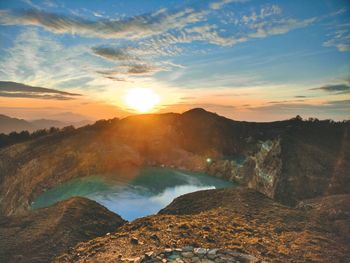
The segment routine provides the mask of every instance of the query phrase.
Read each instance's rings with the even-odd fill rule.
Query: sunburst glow
[[[151,111],[159,102],[160,101],[160,97],[154,90],[147,88],[133,88],[129,90],[124,98],[125,104],[130,108],[142,113]]]

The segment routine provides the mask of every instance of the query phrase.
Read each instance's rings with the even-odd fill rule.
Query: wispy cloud
[[[6,97],[29,98],[48,99],[65,100],[69,100],[73,99],[77,96],[80,96],[80,94],[61,91],[59,90],[40,87],[31,86],[20,83],[7,81],[0,81],[0,97]]]
[[[329,47],[335,47],[338,51],[343,52],[345,52],[350,51],[350,23],[345,23],[347,24],[338,25],[338,29],[333,33],[331,34],[331,38],[324,42],[322,46]]]
[[[239,3],[247,2],[249,0],[223,0],[215,2],[214,2],[209,5],[210,9],[214,10],[218,10],[222,8],[223,6],[234,2]]]
[[[350,85],[346,83],[342,83],[340,84],[334,84],[326,85],[321,87],[315,88],[310,89],[312,90],[320,90],[331,93],[341,94],[350,93]]]
[[[248,34],[249,39],[250,38],[264,38],[270,35],[276,35],[288,33],[290,31],[299,28],[307,27],[308,26],[315,22],[318,19],[315,17],[311,18],[301,20],[290,18],[283,18],[273,21],[265,21],[257,23],[253,23],[250,27],[255,30],[254,31],[254,32]]]
[[[28,30],[23,30],[14,40],[13,46],[9,48],[3,56],[0,65],[0,78],[7,80],[28,83],[35,86],[44,86],[49,85],[56,88],[59,87],[63,88],[76,89],[86,87],[88,82],[94,78],[93,74],[98,63],[93,60],[93,56],[89,55],[89,49],[80,46],[76,46],[68,48],[48,36],[45,36],[33,28]]]
[[[114,61],[122,61],[139,60],[138,58],[128,53],[126,49],[109,47],[101,46],[95,46],[97,47],[92,47],[92,49],[93,53],[100,57]]]
[[[231,25],[231,29],[223,29],[219,24],[208,23],[208,17],[214,12],[231,3],[242,3],[248,1],[242,0],[220,0],[212,3],[204,9],[189,7],[173,10],[161,9],[154,12],[144,14],[121,19],[102,18],[98,16],[91,20],[76,16],[72,16],[50,13],[41,9],[23,10],[0,10],[0,24],[7,25],[16,25],[39,26],[53,33],[79,35],[83,37],[90,37],[106,39],[121,39],[129,42],[125,46],[113,46],[105,45],[92,47],[89,52],[114,64],[113,69],[98,69],[93,71],[100,73],[110,79],[112,78],[121,79],[118,75],[140,76],[153,74],[160,71],[166,71],[176,66],[163,62],[165,57],[170,57],[183,53],[182,44],[189,44],[195,42],[200,42],[223,47],[231,46],[248,41],[254,38],[264,38],[271,35],[284,34],[295,29],[305,27],[315,22],[317,18],[310,18],[301,20],[294,18],[286,18],[282,16],[283,12],[282,8],[276,5],[263,6],[259,9],[248,14],[241,15],[237,18],[239,22]]]
[[[163,9],[156,12],[132,17],[120,20],[105,19],[97,20],[89,20],[79,17],[75,17],[50,13],[40,10],[35,9],[31,10],[0,10],[0,23],[6,25],[33,25],[42,27],[51,32],[63,34],[76,34],[87,37],[110,38],[118,38],[137,39],[160,34],[171,29],[181,29],[189,25],[203,20],[208,12],[202,11],[197,11],[191,8],[186,8],[181,10],[173,12],[169,12]]]

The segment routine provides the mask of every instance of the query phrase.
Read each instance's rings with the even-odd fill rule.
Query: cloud
[[[235,2],[238,3],[248,2],[246,1],[248,0],[223,0],[219,1],[212,3],[209,5],[210,9],[214,10],[218,10],[222,8],[224,5]]]
[[[321,90],[326,92],[335,93],[339,94],[350,93],[350,85],[345,83],[343,84],[334,84],[326,85],[321,87],[315,88],[310,89],[312,90]]]
[[[60,54],[50,61],[61,61],[55,64],[55,68],[61,65],[60,71],[56,68],[46,76],[51,76],[58,72],[63,72],[63,77],[56,76],[53,84],[63,82],[86,87],[94,78],[91,72],[100,74],[109,80],[124,81],[129,79],[124,76],[148,76],[160,71],[166,71],[176,68],[183,68],[183,66],[171,62],[168,58],[191,50],[194,46],[182,45],[196,42],[225,47],[236,45],[248,41],[253,38],[262,38],[272,35],[283,34],[297,28],[305,27],[313,23],[317,19],[313,18],[302,20],[281,17],[282,9],[276,5],[266,5],[248,15],[237,17],[240,23],[223,28],[218,24],[211,23],[210,14],[230,3],[247,2],[244,0],[223,0],[212,3],[204,9],[188,7],[174,10],[161,9],[157,11],[120,19],[113,19],[106,17],[96,17],[89,20],[82,17],[52,13],[37,9],[25,10],[0,10],[0,24],[13,25],[38,26],[56,34],[67,34],[106,39],[118,39],[114,44],[97,46],[91,48],[83,47],[78,51],[67,54],[65,47],[46,38],[47,43],[34,38],[39,36],[33,29],[22,34],[22,38],[16,47],[11,52],[4,66],[0,65],[0,74],[11,80],[25,74],[20,81],[34,83],[31,78],[40,72],[47,71],[51,67],[43,66],[48,59],[45,59],[43,49],[55,49],[48,54]],[[21,57],[28,58],[30,55],[32,59],[26,59],[24,73],[19,69],[23,67]],[[102,63],[96,56],[107,60]],[[195,53],[200,50],[196,47]],[[29,39],[24,37],[27,33]],[[91,56],[87,56],[88,51]]]
[[[81,96],[80,94],[67,92],[62,91],[53,89],[31,86],[20,83],[7,81],[0,81],[0,97],[6,97],[29,98],[49,99],[62,100],[69,100],[73,99],[77,96]]]
[[[127,73],[135,75],[144,74],[146,74],[154,72],[158,70],[156,67],[150,65],[144,64],[136,64],[132,65],[129,65],[125,66],[129,69],[127,69]]]
[[[151,75],[157,72],[165,70],[165,69],[151,64],[143,63],[138,64],[136,63],[132,63],[128,64],[122,64],[117,66],[113,69],[109,70],[101,70],[95,71],[98,73],[105,76],[105,77],[110,78],[110,77],[117,78],[119,81],[118,75],[137,76]]]
[[[266,18],[271,16],[278,15],[282,14],[282,10],[279,6],[275,5],[270,5],[272,6],[268,6],[261,8],[259,12],[254,11],[249,15],[245,15],[242,17],[242,21],[246,24],[247,24],[250,22],[254,22],[258,20],[266,19]]]
[[[75,34],[86,37],[113,38],[138,39],[160,34],[171,29],[181,29],[189,25],[203,20],[208,13],[205,11],[197,11],[191,8],[187,8],[172,12],[168,12],[164,9],[156,12],[132,17],[126,19],[114,20],[110,19],[88,20],[83,18],[50,13],[40,10],[35,9],[29,10],[0,10],[0,24],[7,25],[16,25],[39,26],[54,33],[65,34]]]
[[[350,28],[349,30],[350,24],[348,23],[346,24],[340,25],[341,29],[337,30],[336,32],[332,34],[332,38],[324,42],[323,45],[325,47],[334,47],[340,52],[345,52],[350,51]]]
[[[264,38],[270,35],[275,35],[284,34],[292,30],[299,28],[307,27],[308,26],[315,22],[318,19],[315,17],[311,18],[307,18],[309,19],[300,20],[291,18],[285,19],[287,18],[282,18],[278,20],[270,21],[265,21],[257,23],[255,23],[250,26],[255,31],[253,32],[248,34],[249,39],[250,38]]]
[[[1,58],[0,69],[0,79],[25,83],[30,83],[36,86],[42,86],[59,87],[70,89],[88,88],[89,83],[95,76],[93,74],[97,66],[99,65],[97,59],[89,53],[86,47],[79,45],[68,47],[61,44],[47,35],[41,34],[35,29],[26,29],[19,33],[17,37],[13,40],[14,44],[4,52]]]
[[[300,20],[291,18],[287,19],[280,18],[267,21],[270,17],[281,15],[282,9],[276,5],[266,6],[248,16],[246,14],[241,18],[242,24],[253,32],[239,33],[232,33],[225,36],[218,32],[222,31],[215,25],[209,25],[197,24],[207,21],[209,13],[213,10],[218,10],[228,3],[237,2],[246,2],[243,0],[223,0],[211,4],[208,10],[199,10],[189,7],[172,11],[165,9],[161,9],[152,13],[148,13],[123,19],[115,20],[106,18],[94,20],[89,20],[75,16],[68,16],[46,12],[42,10],[33,9],[31,10],[0,10],[0,24],[7,25],[33,25],[42,27],[54,33],[79,35],[85,37],[111,38],[135,40],[150,38],[149,44],[156,44],[154,51],[159,53],[159,47],[164,46],[168,46],[179,43],[190,43],[194,41],[201,41],[222,46],[230,46],[246,41],[250,38],[261,38],[270,35],[281,34],[286,33],[293,29],[304,27],[314,22],[315,18]],[[93,52],[97,55],[105,57],[108,59],[120,59],[127,55],[123,53],[113,53],[107,48],[93,48]],[[142,49],[139,45],[136,49]]]
[[[138,58],[127,53],[126,49],[109,47],[99,46],[97,46],[92,48],[93,53],[103,58],[115,61],[123,61],[128,60],[126,61],[134,60],[138,60]]]

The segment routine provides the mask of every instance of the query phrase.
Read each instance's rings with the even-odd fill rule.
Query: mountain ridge
[[[28,120],[11,117],[0,113],[0,133],[8,134],[12,132],[20,132],[24,131],[33,132],[37,130],[43,129],[47,129],[53,127],[57,128],[61,128],[72,125],[76,127],[80,127],[86,125],[91,122],[87,120],[83,121],[75,121],[73,122],[50,119],[42,118],[44,119],[37,119],[29,121]]]

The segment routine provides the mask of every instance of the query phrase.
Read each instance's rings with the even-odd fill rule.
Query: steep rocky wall
[[[246,156],[245,162],[241,165],[234,161],[230,160],[215,160],[207,165],[207,172],[212,175],[240,183],[242,185],[256,190],[280,202],[291,206],[295,205],[301,200],[322,196],[337,194],[348,194],[350,191],[350,144],[348,130],[338,131],[329,130],[316,133],[314,129],[295,127],[283,136],[271,140],[259,141],[256,145],[254,153]]]
[[[281,176],[282,164],[280,139],[259,141],[256,146],[256,153],[246,157],[245,161],[241,164],[234,160],[215,160],[209,163],[207,167],[207,173],[211,175],[223,178],[231,181],[238,182],[239,184],[247,186],[260,192],[273,199],[275,195],[275,189],[276,183]]]

